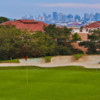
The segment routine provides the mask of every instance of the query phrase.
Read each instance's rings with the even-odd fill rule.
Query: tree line
[[[72,31],[72,30],[66,27],[57,27],[56,25],[52,25],[44,26],[44,32],[40,31],[34,32],[31,31],[18,29],[14,26],[10,27],[11,26],[4,26],[0,25],[0,60],[5,60],[18,58],[22,58],[26,56],[31,57],[42,57],[47,56],[64,55],[72,55],[78,53],[83,53],[83,51],[73,48],[74,47],[70,44],[73,42],[81,41],[79,44],[81,46],[86,46],[84,47],[88,48],[87,54],[100,54],[100,29],[96,30],[93,31],[93,34],[89,35],[88,36],[89,41],[82,41],[81,38],[77,33],[76,33],[72,35],[72,39],[70,38]]]
[[[60,28],[55,25],[50,25],[48,26],[44,26],[44,32],[38,31],[34,33],[35,32],[30,32],[27,30],[22,30],[18,29],[14,26],[10,27],[11,26],[0,26],[0,59],[3,60],[19,58],[22,58],[26,56],[31,57],[42,57],[46,56],[63,55],[71,55],[75,53],[80,53],[83,51],[76,49],[75,50],[71,44],[70,36],[71,34],[71,29],[69,29],[66,27],[64,27]]]

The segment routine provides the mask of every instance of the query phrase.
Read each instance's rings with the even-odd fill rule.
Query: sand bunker
[[[48,67],[54,67],[63,66],[67,66],[74,65],[83,66],[87,68],[100,68],[100,63],[99,65],[100,59],[100,55],[86,55],[80,58],[81,59],[76,60],[74,56],[56,56],[52,58],[50,63],[46,63],[44,58],[38,58],[32,59],[28,59],[28,60],[26,63],[24,59],[21,59],[19,64],[14,63],[10,64],[12,63],[4,63],[0,64],[0,66],[8,67],[6,66],[10,67],[8,66],[29,66],[27,65],[31,66],[35,65],[33,66]]]
[[[100,68],[100,63],[99,65],[100,59],[100,55],[86,55],[80,58],[81,59],[76,60],[74,56],[57,56],[52,58],[50,63],[38,64],[38,66],[43,67],[51,67],[64,66],[74,65],[83,66],[87,68]]]

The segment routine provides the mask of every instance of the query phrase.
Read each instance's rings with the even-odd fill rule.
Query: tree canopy
[[[100,29],[96,30],[95,29],[91,35],[88,35],[88,37],[89,41],[84,41],[79,44],[80,46],[84,46],[88,48],[88,52],[86,53],[91,54],[100,54]]]
[[[72,35],[72,41],[74,42],[81,41],[81,38],[78,33],[76,33]]]
[[[23,30],[18,29],[14,26],[11,27],[7,26],[0,26],[0,59],[5,60],[16,58],[22,58],[26,56],[31,57],[40,57],[47,56],[62,55],[66,55],[73,54],[81,51],[73,48],[70,42],[70,39],[69,39],[71,32],[71,30],[65,27],[60,28],[55,26],[56,25],[48,25],[50,26],[45,26],[44,29],[45,30],[44,32],[38,31],[34,33],[35,32],[30,32],[26,30],[21,31]]]
[[[5,17],[0,17],[0,24],[7,21],[9,21],[11,20]]]

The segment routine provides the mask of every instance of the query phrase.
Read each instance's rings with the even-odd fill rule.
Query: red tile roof
[[[43,26],[48,26],[48,24],[46,24],[46,23],[33,20],[18,20],[14,21],[8,21],[1,24],[2,25],[15,25],[17,27],[15,28],[22,29],[23,30],[28,29],[28,31],[35,31],[33,32],[38,31],[44,31],[43,28]]]
[[[100,21],[96,21],[98,22],[95,22],[85,26],[84,28],[100,28]]]

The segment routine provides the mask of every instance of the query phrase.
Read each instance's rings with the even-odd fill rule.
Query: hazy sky
[[[11,18],[21,18],[22,16],[29,15],[27,16],[31,15],[36,16],[43,13],[44,12],[48,13],[52,13],[54,11],[61,12],[67,14],[69,13],[74,14],[78,14],[83,15],[84,11],[85,12],[91,13],[100,12],[100,0],[1,0],[0,5],[0,16],[3,16]]]

